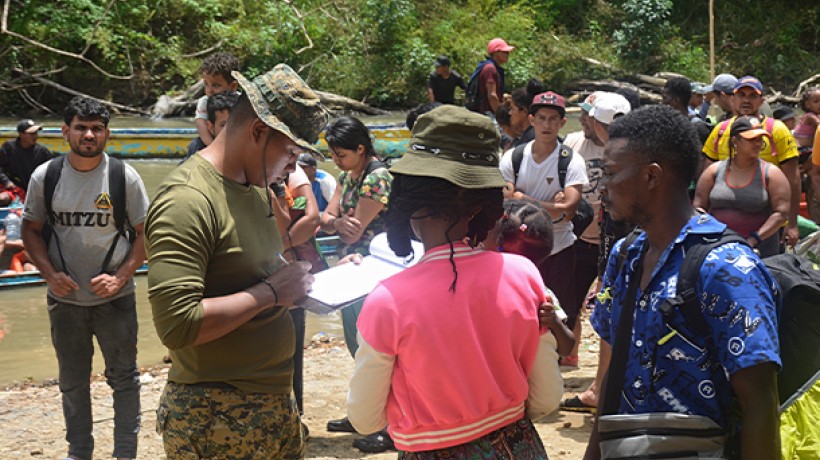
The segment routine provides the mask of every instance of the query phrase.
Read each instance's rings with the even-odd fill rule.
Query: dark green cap
[[[278,64],[272,70],[249,81],[237,71],[232,72],[232,76],[236,79],[247,95],[256,113],[262,121],[272,128],[286,135],[303,148],[311,152],[318,160],[323,161],[324,157],[319,153],[315,145],[322,130],[327,121],[327,112],[321,104],[319,96],[310,88],[292,68],[285,64]]]
[[[441,178],[461,187],[476,189],[505,187],[505,182],[499,170],[499,133],[492,121],[485,116],[454,105],[443,105],[419,117],[414,127],[408,149],[404,156],[391,167],[390,173]]]

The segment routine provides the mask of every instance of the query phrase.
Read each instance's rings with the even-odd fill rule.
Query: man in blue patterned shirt
[[[638,283],[633,326],[629,344],[624,384],[621,391],[618,413],[675,412],[707,416],[728,430],[732,395],[740,402],[740,446],[742,458],[779,459],[776,374],[780,365],[777,330],[779,298],[774,280],[756,254],[746,244],[730,243],[717,247],[706,257],[695,285],[700,309],[711,333],[711,341],[696,334],[677,308],[666,320],[658,308],[666,298],[675,297],[678,274],[685,255],[687,239],[702,234],[720,233],[726,226],[707,214],[698,215],[690,204],[686,188],[696,173],[699,149],[689,120],[669,107],[653,106],[633,112],[615,121],[610,127],[610,140],[603,155],[601,190],[602,201],[614,219],[636,223],[644,231],[628,249],[626,263],[618,270],[617,259],[622,239],[611,253],[591,323],[608,347],[613,345],[628,285]],[[600,459],[597,425],[591,436],[585,459]],[[635,273],[642,251],[644,255],[639,280]]]

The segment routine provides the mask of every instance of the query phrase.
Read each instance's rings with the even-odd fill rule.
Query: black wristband
[[[273,285],[268,280],[263,278],[262,281],[264,283],[269,287],[272,292],[274,296],[274,305],[278,305],[279,303],[278,295]]]
[[[749,235],[756,243],[756,245],[758,245],[762,242],[762,238],[761,237],[757,231],[753,231],[749,233]]]

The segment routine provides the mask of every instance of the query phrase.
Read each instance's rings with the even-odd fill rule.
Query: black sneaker
[[[381,431],[356,440],[353,442],[353,446],[363,452],[370,453],[379,453],[391,450],[396,450],[394,443],[386,430]]]
[[[341,432],[356,433],[355,429],[352,425],[347,417],[343,417],[345,418],[335,420],[331,420],[327,422],[327,431],[332,432]]]

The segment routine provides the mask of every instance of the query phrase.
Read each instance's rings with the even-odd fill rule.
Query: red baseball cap
[[[515,47],[509,45],[506,41],[501,38],[495,38],[490,40],[487,47],[487,53],[491,55],[492,54],[499,51],[509,52],[515,49]]]
[[[559,94],[549,91],[537,95],[534,97],[530,106],[529,113],[533,114],[538,111],[538,109],[545,107],[556,109],[560,113],[561,117],[565,117],[566,107],[565,98]]]

